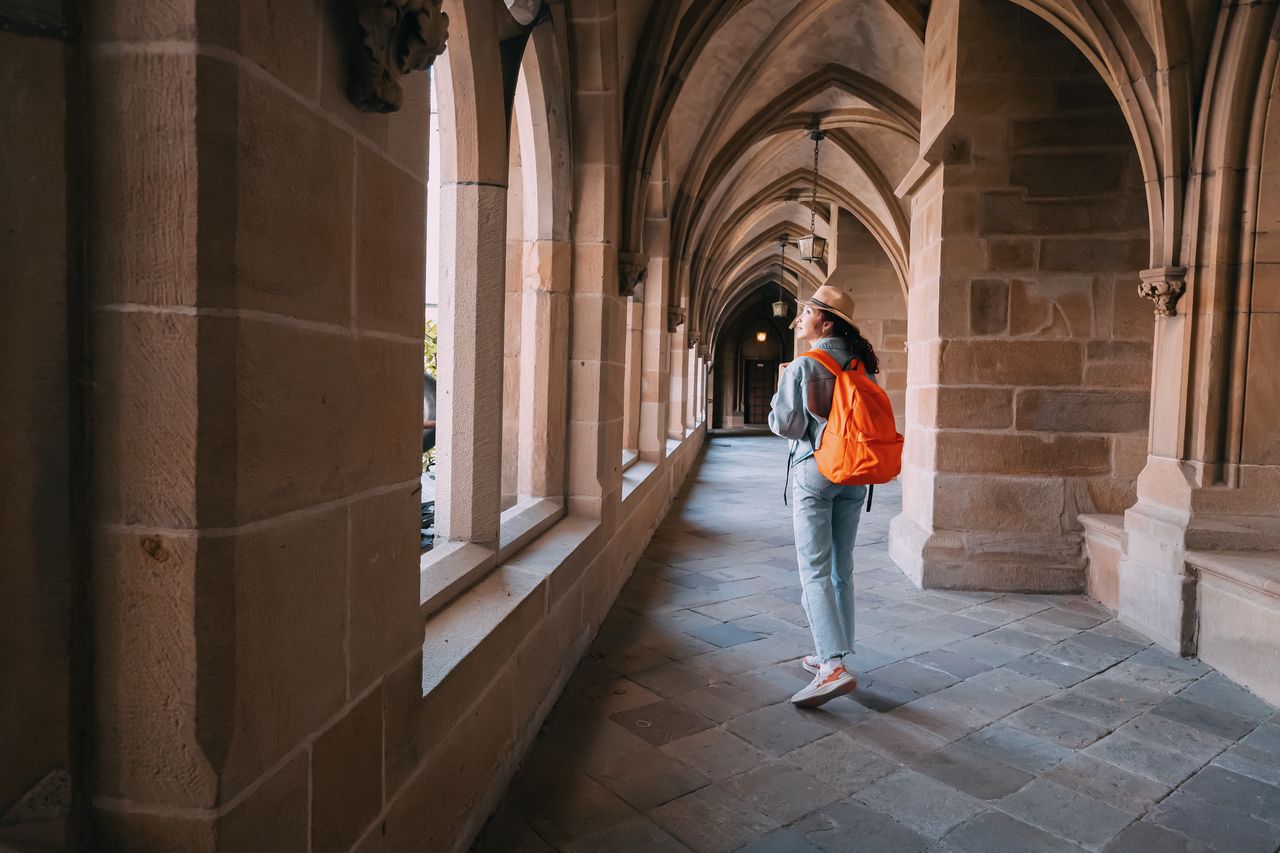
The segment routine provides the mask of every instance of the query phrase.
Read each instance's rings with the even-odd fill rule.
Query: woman
[[[813,358],[800,357],[791,362],[781,374],[778,391],[773,398],[769,424],[773,433],[793,440],[792,488],[793,520],[804,608],[815,643],[815,654],[805,656],[801,665],[815,676],[810,684],[792,697],[793,704],[812,708],[854,690],[858,684],[851,668],[854,640],[853,547],[867,487],[834,484],[822,475],[812,454],[821,444],[835,384],[835,376]],[[854,302],[844,291],[823,284],[809,301],[800,301],[801,312],[792,325],[801,341],[826,352],[845,369],[859,361],[869,376],[877,373],[879,365],[874,350],[852,322]]]

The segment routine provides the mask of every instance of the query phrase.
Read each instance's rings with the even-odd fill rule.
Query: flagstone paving
[[[770,438],[714,438],[555,707],[501,805],[475,844],[482,853],[533,853],[539,851],[812,853],[816,851],[1023,853],[1030,851],[1214,851],[1273,853],[1280,847],[1280,714],[1205,665],[1156,648],[1085,596],[918,591],[887,556],[888,524],[901,505],[896,486],[881,487],[860,529],[855,559],[858,691],[815,710],[796,709],[786,700],[809,679],[797,659],[813,649],[801,606],[788,509],[781,502],[786,444]]]

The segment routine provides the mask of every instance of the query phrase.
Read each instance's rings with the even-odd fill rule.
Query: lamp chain
[[[816,129],[810,134],[814,141],[813,170],[811,188],[811,216],[810,235],[816,234],[816,206],[817,186],[819,163],[819,150],[820,142],[825,134],[821,131]]]

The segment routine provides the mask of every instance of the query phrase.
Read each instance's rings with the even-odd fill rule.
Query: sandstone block
[[[1150,363],[1134,362],[1088,362],[1085,367],[1084,385],[1094,387],[1119,388],[1149,388],[1151,380],[1151,367]]]
[[[1090,510],[1107,514],[1122,514],[1136,502],[1136,487],[1133,478],[1108,476],[1091,478],[1084,482],[1088,501],[1081,501],[1079,509]]]
[[[1145,431],[1148,423],[1149,393],[1145,391],[1081,390],[1061,389],[1025,389],[1018,392],[1016,404],[1016,428],[1027,431],[1123,433]]]
[[[235,418],[237,518],[243,523],[344,496],[355,474],[368,475],[357,466],[391,452],[381,447],[353,446],[353,437],[371,434],[350,429],[352,424],[366,423],[372,415],[358,411],[357,401],[401,386],[416,404],[421,392],[405,385],[383,387],[359,373],[355,341],[347,336],[264,322],[243,320],[238,323],[237,376],[233,408]]]
[[[1091,79],[1085,78],[1068,79],[1056,81],[1054,85],[1054,110],[1060,113],[1111,111],[1117,106],[1115,97],[1104,81],[1095,76]]]
[[[400,82],[403,93],[403,105],[400,111],[386,115],[386,130],[387,138],[385,149],[388,156],[403,168],[423,181],[427,178],[430,143],[428,137],[428,127],[421,117],[429,114],[431,107],[431,73],[412,73],[401,78]]]
[[[1006,271],[1019,271],[1033,269],[1036,264],[1036,245],[1033,239],[991,239],[986,242],[988,268],[995,272]]]
[[[422,760],[432,742],[425,736],[423,693],[423,657],[420,653],[387,674],[382,684],[384,731],[383,741],[386,795],[388,800],[393,800]]]
[[[164,0],[160,2],[140,4],[126,0],[107,0],[86,9],[86,32],[94,42],[117,41],[188,41],[195,37],[198,0]]]
[[[197,519],[197,433],[202,414],[197,393],[198,329],[216,326],[220,322],[176,314],[100,313],[94,319],[92,345],[94,372],[90,408],[94,429],[94,452],[91,459],[94,513],[98,521],[175,528],[195,527]],[[224,467],[228,458],[212,454],[214,463]]]
[[[1110,235],[1132,233],[1146,227],[1145,199],[1139,195],[1119,199],[1111,195],[1098,197],[1057,200],[1027,200],[1021,192],[992,191],[983,194],[981,206],[982,235],[1020,235],[1035,236],[1097,233]],[[1088,246],[1074,244],[1094,241],[1056,240],[1055,259],[1064,252],[1070,257],[1088,257]],[[1041,269],[1103,271],[1085,266],[1046,266],[1044,262],[1045,243],[1041,245]],[[1122,266],[1119,270],[1134,272],[1146,266],[1145,244],[1138,262]],[[1132,256],[1119,250],[1113,250],[1120,256],[1111,260],[1114,265]],[[1106,256],[1101,250],[1094,250],[1095,266]]]
[[[198,578],[232,575],[231,557],[225,544],[191,538],[98,532],[92,543],[92,579],[96,603],[94,617],[94,741],[93,790],[100,795],[143,803],[207,808],[216,805],[218,780],[214,769],[197,741],[196,712],[199,684],[195,667],[198,631]]]
[[[192,55],[128,53],[91,58],[89,124],[94,137],[89,173],[88,210],[95,226],[89,231],[88,262],[94,272],[93,293],[98,304],[117,302],[190,306],[196,299],[197,271],[197,59]],[[158,23],[163,20],[163,11],[188,6],[181,2],[157,4],[156,15],[136,15]],[[120,3],[119,15],[130,4]],[[231,234],[223,234],[221,239],[230,242]]]
[[[1148,454],[1149,440],[1145,428],[1140,432],[1112,436],[1112,469],[1116,477],[1134,481],[1146,465]]]
[[[310,756],[304,752],[295,757],[218,822],[218,850],[248,853],[305,853],[308,849],[308,827]]]
[[[1056,479],[1005,477],[940,475],[932,482],[935,491],[933,525],[937,529],[1022,532],[1061,531],[1064,511],[1063,481]]]
[[[247,74],[240,74],[238,158],[235,183],[223,191],[236,194],[235,255],[238,273],[236,305],[321,322],[344,324],[350,321],[352,266],[351,238],[355,144],[351,137],[291,98]]]
[[[139,812],[119,811],[98,807],[93,810],[93,835],[94,849],[110,853],[164,853],[177,850],[193,853],[214,853],[219,850],[214,821],[210,818],[200,818]]]
[[[1246,395],[1242,460],[1249,464],[1262,465],[1280,465],[1280,438],[1276,426],[1280,421],[1280,388],[1271,369],[1263,366],[1280,364],[1280,314],[1255,314],[1251,317],[1249,347],[1249,368],[1246,380]]]
[[[976,279],[970,282],[969,319],[971,334],[978,335],[1003,334],[1008,329],[1009,319],[1009,286],[1006,281],[995,279]]]
[[[1117,339],[1141,342],[1146,343],[1149,347],[1154,338],[1155,318],[1152,303],[1138,295],[1133,275],[1116,276],[1111,295],[1112,336]]]
[[[1122,116],[1118,110],[1111,110],[1107,115],[1086,116],[1077,115],[1016,119],[1012,121],[1010,142],[1014,150],[1049,147],[1082,147],[1117,146],[1125,149],[1132,144],[1132,138]],[[1105,85],[1100,87],[1106,99],[1102,103],[1102,107],[1112,107],[1116,103]],[[1107,156],[1116,156],[1111,151]]]
[[[240,4],[200,3],[199,34],[202,42],[217,45],[239,53],[306,99],[314,99],[318,86],[317,69],[321,21],[321,5],[310,0],[251,0]],[[288,38],[280,37],[287,32]]]
[[[207,580],[201,603],[203,625],[228,632],[227,642],[204,653],[200,670],[205,702],[219,706],[203,715],[211,730],[205,739],[230,741],[221,781],[222,798],[234,796],[305,739],[342,707],[346,697],[344,639],[347,630],[346,511],[336,508],[269,524],[238,535],[234,541],[234,570]]]
[[[1018,154],[1011,158],[1010,184],[1026,188],[1029,197],[1060,197],[1104,195],[1118,192],[1122,187],[1128,163],[1128,153],[1122,149],[1118,151],[1095,151],[1076,153],[1057,152],[1053,153]]]
[[[349,693],[359,693],[422,642],[422,621],[419,608],[419,494],[415,487],[406,486],[391,492],[367,498],[350,506],[350,524],[349,681]]]
[[[1081,379],[1082,345],[1072,341],[1024,340],[956,341],[943,341],[940,358],[940,383],[945,384],[1021,385],[1078,385]]]
[[[936,455],[937,471],[952,473],[980,473],[1010,475],[1042,475],[1083,476],[1109,473],[1110,467],[1110,444],[1103,436],[1047,435],[946,431],[938,434]]]
[[[1013,422],[1013,388],[957,387],[939,386],[934,389],[920,389],[920,408],[916,423],[925,426],[954,429],[1000,429],[1010,427]],[[927,418],[931,407],[934,411],[932,422]]]
[[[350,491],[419,479],[421,467],[421,433],[422,389],[421,346],[417,343],[361,336],[355,347],[359,385],[354,391],[354,432],[348,426],[350,447],[345,461]]]
[[[313,851],[317,853],[346,853],[382,810],[382,693],[376,690],[349,709],[347,714],[316,739],[312,753],[311,834]]]
[[[423,323],[421,317],[424,294],[425,246],[422,237],[425,227],[425,189],[420,179],[401,170],[367,147],[359,146],[356,201],[357,207],[355,266],[357,324],[362,328],[415,336],[421,335]]]
[[[1092,296],[1091,279],[1084,277],[1044,278],[1036,280],[1014,280],[1010,288],[1010,332],[1014,335],[1036,335],[1044,337],[1088,337],[1092,331]]]
[[[1041,244],[1040,269],[1047,271],[1056,271],[1098,273],[1135,273],[1146,265],[1148,258],[1147,238],[1115,239],[1044,239]],[[1105,229],[1105,225],[1099,224],[1099,230]]]

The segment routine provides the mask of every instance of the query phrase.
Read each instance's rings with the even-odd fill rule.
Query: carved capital
[[[1160,316],[1172,317],[1177,315],[1177,303],[1185,291],[1187,270],[1185,267],[1160,267],[1140,271],[1139,295],[1155,302],[1155,313]]]
[[[647,274],[647,256],[641,253],[624,252],[619,255],[619,288],[621,296],[633,296],[645,281]]]
[[[684,324],[686,319],[685,311],[681,308],[675,307],[669,307],[667,315],[667,324],[668,332],[673,334],[678,331],[678,327]]]
[[[403,94],[399,81],[404,74],[429,68],[445,48],[448,35],[448,17],[442,10],[442,0],[356,0],[358,26],[352,36],[348,96],[359,109],[370,112],[394,112],[401,108]]]
[[[699,332],[693,331],[688,336],[688,346],[691,348],[698,348],[701,341],[701,337]]]

